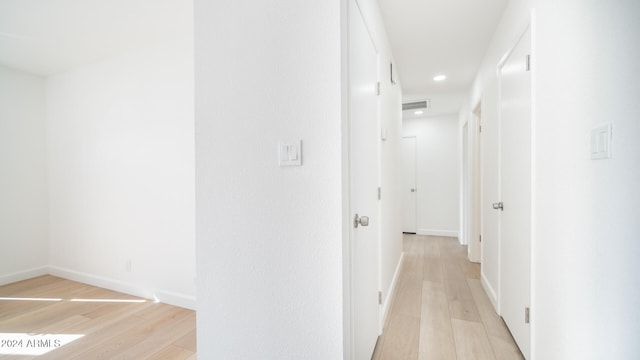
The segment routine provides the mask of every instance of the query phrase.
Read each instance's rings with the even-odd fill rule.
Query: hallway
[[[405,254],[403,267],[398,280],[395,297],[385,325],[383,334],[379,339],[372,360],[449,359],[493,359],[498,360],[523,359],[503,321],[495,312],[481,285],[479,264],[470,263],[466,257],[466,246],[460,246],[455,238],[430,236],[404,235],[403,250]]]

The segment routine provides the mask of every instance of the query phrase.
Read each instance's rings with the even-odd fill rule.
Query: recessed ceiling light
[[[415,115],[419,115],[423,114],[423,111],[422,110],[418,110],[414,112]]]
[[[446,79],[446,75],[438,75],[434,77],[433,80],[437,82],[442,81]]]

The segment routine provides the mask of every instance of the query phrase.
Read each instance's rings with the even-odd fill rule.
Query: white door
[[[404,137],[402,143],[402,189],[403,211],[403,232],[408,233],[416,233],[417,225],[417,199],[416,176],[416,156],[417,146],[415,137]]]
[[[525,320],[525,313],[530,304],[530,275],[531,193],[531,134],[531,81],[527,63],[531,47],[530,32],[527,31],[499,68],[500,114],[500,194],[502,205],[500,221],[500,312],[525,357],[529,358],[530,338],[530,326]],[[493,207],[499,207],[499,203]]]
[[[377,73],[377,52],[355,0],[350,0],[349,5],[349,132],[350,204],[351,300],[351,358],[355,360],[371,359],[379,333],[378,274],[379,250],[378,185],[379,168],[378,153],[378,102],[376,93]]]

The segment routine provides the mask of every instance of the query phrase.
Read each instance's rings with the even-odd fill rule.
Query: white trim
[[[460,236],[458,241],[465,246],[469,243],[469,228],[468,195],[468,174],[468,158],[469,130],[469,120],[466,111],[464,116],[466,119],[459,129],[460,152],[459,161],[459,170],[460,176],[459,187],[459,222],[460,226],[459,231]]]
[[[537,51],[536,40],[537,42],[536,33],[537,30],[535,9],[532,8],[530,13],[531,59],[531,122],[531,208],[530,241],[530,309],[533,309],[530,321],[530,341],[529,350],[531,359],[536,359],[536,347],[537,343],[535,334],[537,330],[536,325],[537,319],[535,310],[537,305],[535,300],[536,296],[536,275],[537,271],[536,262],[537,258],[534,243],[535,245],[537,235],[536,230],[536,167],[537,162],[536,151],[536,133],[537,115],[536,111],[537,105],[537,83],[536,78],[537,74],[536,59]]]
[[[490,284],[486,277],[484,273],[481,273],[481,282],[482,286],[490,301],[493,306],[493,307],[497,314],[500,314],[498,303],[497,293]]]
[[[196,297],[188,295],[173,292],[163,291],[157,291],[155,295],[158,300],[163,303],[172,305],[196,311],[196,303],[197,305]]]
[[[393,297],[395,296],[396,288],[402,267],[403,267],[405,254],[404,252],[401,252],[400,258],[397,265],[394,275],[390,284],[388,293],[387,293],[382,306],[382,313],[381,320],[380,329],[383,329],[387,319]]]
[[[47,275],[49,272],[46,266],[39,267],[12,273],[4,275],[0,275],[0,286],[20,281],[25,280],[44,275]]]
[[[157,301],[168,304],[194,310],[196,309],[196,297],[157,289],[142,288],[141,286],[134,284],[122,281],[81,272],[55,266],[49,267],[49,274],[71,280],[87,284],[144,298]]]
[[[426,229],[418,229],[417,234],[418,235],[428,235],[435,236],[452,237],[459,238],[459,233],[458,231],[448,230]]]

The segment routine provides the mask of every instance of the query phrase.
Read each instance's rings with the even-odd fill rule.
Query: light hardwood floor
[[[523,359],[508,330],[501,318],[496,314],[480,282],[480,265],[469,262],[466,257],[466,247],[460,246],[456,238],[412,235],[404,235],[404,263],[398,280],[396,292],[382,335],[379,339],[372,360],[410,360],[414,359],[455,360],[467,359],[480,360],[500,360]]]
[[[68,334],[82,334],[81,338],[41,356],[28,357],[0,353],[0,359],[11,359],[196,359],[196,335],[195,312],[51,276],[43,276],[0,287],[0,340],[5,333]],[[404,244],[405,258],[383,335],[379,338],[373,360],[449,359],[500,360],[523,359],[503,321],[495,312],[479,282],[480,266],[466,261],[466,247],[460,246],[455,238],[405,235]],[[15,300],[24,297],[31,300]]]
[[[63,334],[75,334],[84,336],[40,356],[25,356],[12,354],[10,350],[0,351],[0,359],[154,359],[196,359],[196,324],[194,311],[151,301],[47,275],[0,287],[0,339],[6,339],[9,333],[25,334],[50,334],[56,336]]]

